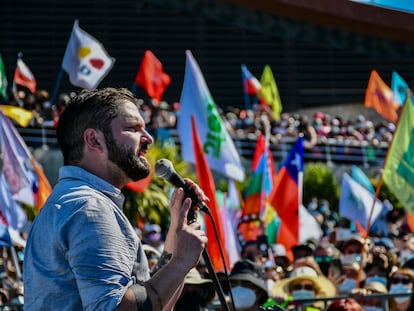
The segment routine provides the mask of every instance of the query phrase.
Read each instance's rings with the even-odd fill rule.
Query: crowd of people
[[[310,116],[293,113],[281,113],[280,120],[276,121],[268,106],[257,105],[250,109],[230,107],[219,107],[224,124],[231,135],[236,139],[248,138],[254,140],[265,131],[263,118],[270,120],[270,142],[278,145],[285,137],[294,139],[303,134],[305,141],[305,148],[310,150],[318,143],[323,143],[330,139],[334,139],[338,143],[348,142],[365,143],[376,146],[382,143],[390,144],[395,128],[395,124],[384,120],[376,124],[361,114],[356,115],[354,119],[345,120],[339,115],[335,116],[319,111]],[[33,116],[29,126],[34,127],[55,127],[58,119],[70,98],[74,96],[74,92],[69,94],[61,93],[53,104],[49,92],[45,90],[38,90],[35,94],[19,91],[8,104],[21,107],[32,112]],[[167,139],[169,134],[168,129],[175,129],[181,105],[177,102],[172,103],[151,101],[146,101],[139,99],[138,105],[149,131],[156,137]]]
[[[330,211],[324,200],[315,199],[307,207],[320,223],[325,235],[319,240],[310,240],[292,248],[293,257],[288,256],[288,251],[280,244],[269,244],[265,253],[257,241],[243,241],[240,245],[240,260],[233,265],[228,276],[219,273],[221,287],[229,304],[237,310],[290,310],[383,310],[386,305],[392,311],[411,310],[414,279],[414,239],[403,210],[390,209],[385,218],[385,229],[379,234],[362,237],[352,225]],[[192,232],[193,237],[182,238],[198,245],[186,261],[186,270],[180,296],[176,298],[170,289],[160,285],[159,271],[171,266],[179,277],[173,285],[178,287],[183,270],[169,263],[172,254],[183,256],[184,249],[179,251],[173,247],[167,233],[156,224],[146,224],[142,231],[135,231],[136,237],[128,237],[135,250],[121,256],[133,257],[133,251],[145,255],[149,271],[138,270],[137,278],[125,275],[117,281],[128,291],[114,292],[106,298],[113,305],[115,297],[126,306],[136,303],[137,309],[150,303],[155,304],[162,309],[164,292],[170,303],[175,302],[175,310],[206,310],[221,309],[216,290],[203,260],[194,261],[205,240],[197,225],[190,228],[177,226],[177,216],[172,216],[177,232]],[[84,275],[93,273],[67,265],[64,261],[83,265],[76,257],[83,258],[87,264],[97,257],[89,252],[65,254],[67,239],[72,239],[76,244],[113,251],[107,244],[96,244],[95,240],[84,241],[72,234],[66,226],[72,226],[78,231],[80,224],[71,221],[79,216],[86,226],[103,221],[94,208],[98,197],[93,189],[93,198],[68,205],[79,210],[66,219],[51,207],[44,209],[50,211],[46,215],[31,241],[38,249],[31,245],[28,260],[23,261],[30,293],[30,301],[39,303],[38,296],[34,297],[35,284],[63,281],[62,290],[76,296],[73,305],[86,301],[92,304],[99,303],[84,297],[73,288],[64,286],[66,275],[45,277],[44,263],[56,265],[56,274],[64,271],[80,284],[91,285]],[[257,107],[253,110],[235,108],[221,111],[225,125],[234,137],[253,137],[269,129],[273,143],[285,137],[295,138],[302,133],[306,140],[305,148],[311,149],[318,140],[328,139],[366,141],[375,144],[391,141],[394,125],[386,121],[376,126],[359,114],[354,121],[347,121],[319,112],[310,117],[284,113],[279,121],[274,120],[269,110]],[[78,192],[67,193],[66,196],[85,195],[84,188],[90,181],[109,197],[98,199],[107,204],[119,205],[117,190],[111,187],[121,188],[126,181],[138,179],[145,175],[129,175],[130,160],[118,156],[128,154],[119,147],[108,131],[114,131],[118,128],[107,129],[108,124],[99,119],[101,128],[85,129],[84,138],[75,137],[66,128],[58,137],[62,142],[66,168],[64,181],[72,178]],[[152,140],[146,131],[159,138],[169,134],[167,130],[175,127],[180,108],[178,102],[171,105],[164,102],[158,104],[136,100],[139,117],[132,115],[140,121],[133,127],[142,134],[139,143],[140,162]],[[37,127],[43,126],[56,127],[69,102],[88,100],[75,94],[60,94],[57,104],[51,104],[49,94],[42,89],[35,94],[20,93],[11,104],[33,111],[33,117],[30,126]],[[10,276],[10,287],[4,286],[0,297],[11,311],[14,303],[22,305],[23,299],[22,279],[16,276],[16,268],[6,266],[3,285]],[[46,251],[39,237],[57,236],[54,244],[39,258],[40,250]],[[64,222],[64,226],[51,228],[45,226],[49,216]],[[56,207],[60,206],[61,194],[69,191],[62,186],[56,190]],[[122,217],[115,206],[117,220],[112,219],[125,230]],[[93,296],[100,299],[103,291],[98,289]],[[83,144],[88,152],[82,155],[79,149]],[[393,294],[385,300],[375,295]],[[108,100],[97,91],[97,100]],[[135,243],[137,236],[142,242],[142,249]],[[102,149],[102,144],[112,143],[111,148]],[[128,258],[134,273],[137,265]],[[175,198],[175,211],[182,200]],[[82,122],[97,122],[85,116]],[[266,129],[264,119],[270,120],[270,127]],[[130,114],[131,107],[123,102],[125,108]],[[350,304],[354,309],[339,309]],[[77,112],[72,110],[69,115],[78,117]],[[47,302],[47,289],[42,294]],[[99,113],[98,102],[94,108]],[[122,94],[130,101],[129,94]],[[78,143],[65,142],[72,139]],[[43,243],[51,243],[43,238]]]
[[[377,231],[365,237],[346,219],[326,217],[332,223],[320,240],[310,239],[292,248],[293,257],[290,257],[285,247],[281,244],[271,243],[267,245],[267,250],[263,252],[262,239],[240,242],[240,258],[231,269],[228,279],[219,271],[221,286],[230,304],[234,301],[235,310],[281,310],[318,310],[352,310],[377,311],[384,310],[399,311],[414,310],[414,235],[408,224],[405,211],[400,209],[391,209],[386,216],[386,226],[382,228],[384,232]],[[196,267],[198,284],[191,283],[193,299],[185,297],[186,304],[193,306],[190,310],[223,310],[217,295],[210,294],[214,289],[213,283],[204,262],[200,261]],[[153,260],[155,265],[162,251],[162,229],[156,224],[146,224],[139,234],[146,248],[146,255]],[[317,211],[326,210],[326,200],[317,200]],[[307,207],[315,211],[314,200]],[[196,271],[192,271],[191,276],[195,275]]]

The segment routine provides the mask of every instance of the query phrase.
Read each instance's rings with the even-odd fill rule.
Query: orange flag
[[[40,211],[44,204],[47,199],[52,191],[52,188],[42,168],[36,161],[32,160],[31,159],[32,165],[38,177],[38,183],[37,200],[36,205],[37,211]]]
[[[162,63],[158,59],[151,51],[147,50],[144,54],[140,67],[135,79],[135,84],[145,89],[147,93],[150,97],[156,99],[159,103],[166,88],[171,83],[171,79],[169,75],[164,72]]]
[[[207,250],[212,262],[215,271],[224,271],[224,263],[220,253],[219,246],[218,246],[214,230],[217,229],[220,245],[223,250],[225,263],[227,269],[229,260],[228,255],[225,249],[226,242],[225,239],[225,230],[216,196],[216,190],[213,177],[206,158],[197,130],[194,117],[191,117],[192,132],[192,136],[195,159],[195,165],[200,187],[210,200],[207,204],[214,220],[214,224],[208,215],[205,218],[206,233],[208,238]]]
[[[392,122],[396,122],[398,118],[397,110],[400,106],[394,99],[394,94],[390,87],[384,82],[376,71],[372,70],[369,80],[365,95],[365,106],[369,108],[373,108],[382,116]]]

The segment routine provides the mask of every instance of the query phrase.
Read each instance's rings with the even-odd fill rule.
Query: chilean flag
[[[250,96],[256,97],[256,102],[258,93],[261,88],[261,85],[258,79],[252,75],[252,73],[247,69],[246,65],[242,64],[241,66],[242,76],[243,88],[245,96],[246,107],[250,107]]]
[[[303,166],[303,138],[300,137],[291,150],[285,162],[277,175],[273,189],[269,196],[269,202],[276,211],[281,221],[279,230],[276,242],[284,245],[289,255],[291,256],[291,248],[299,243],[299,207],[302,202],[302,188]]]
[[[22,60],[20,54],[19,57],[17,61],[17,64],[14,75],[14,83],[25,87],[29,89],[32,93],[36,93],[36,82],[35,78],[33,74],[27,65]]]

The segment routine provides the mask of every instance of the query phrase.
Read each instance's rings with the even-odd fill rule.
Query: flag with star
[[[280,226],[278,230],[277,238],[276,242],[284,245],[288,253],[290,253],[292,246],[299,244],[299,207],[302,202],[303,155],[303,138],[299,138],[298,140],[292,148],[287,158],[279,171],[275,180],[274,185],[270,194],[268,200],[271,205],[276,211],[280,219]]]
[[[371,220],[371,224],[373,224],[383,209],[383,203],[375,197],[375,195],[361,185],[345,172],[342,177],[341,193],[339,205],[339,212],[340,216],[344,217],[354,222],[360,223],[364,229],[367,229],[371,210],[373,207],[373,212]],[[373,205],[375,198],[375,204]]]

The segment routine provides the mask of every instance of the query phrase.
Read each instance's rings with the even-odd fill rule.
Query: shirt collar
[[[59,171],[59,181],[63,181],[64,179],[77,180],[82,181],[89,184],[94,188],[108,196],[121,210],[124,202],[124,196],[121,191],[121,190],[117,188],[103,179],[95,175],[80,167],[76,166],[62,166]]]

